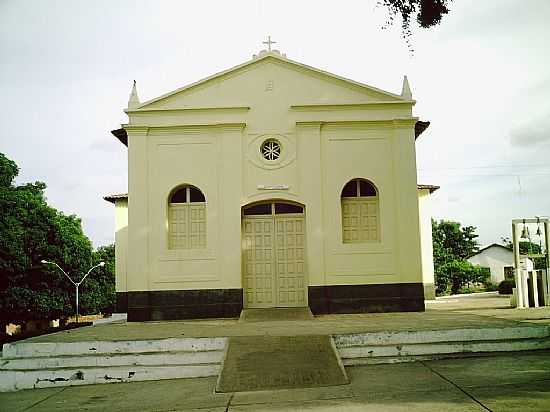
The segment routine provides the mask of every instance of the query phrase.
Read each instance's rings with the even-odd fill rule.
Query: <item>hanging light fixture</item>
[[[520,241],[521,239],[525,240],[529,240],[530,238],[529,230],[526,224],[525,219],[523,219],[523,228],[521,232]]]

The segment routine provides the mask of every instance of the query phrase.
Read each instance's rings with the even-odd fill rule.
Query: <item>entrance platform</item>
[[[288,337],[331,336],[342,363],[347,366],[375,363],[390,363],[458,356],[473,356],[508,351],[550,349],[550,307],[515,309],[509,307],[508,298],[495,295],[467,297],[454,297],[428,302],[426,313],[378,313],[317,316],[313,319],[286,319],[282,316],[275,320],[250,317],[250,321],[244,322],[234,319],[103,324],[36,337],[15,343],[4,345],[0,370],[0,391],[11,391],[19,389],[208,376],[219,376],[228,340],[232,337]]]
[[[329,335],[273,336],[244,336],[228,338],[227,347],[216,387],[216,392],[240,392],[258,390],[273,390],[340,385],[349,383],[345,370],[334,344],[333,338]],[[311,311],[307,308],[246,309],[241,312],[240,323],[259,322],[303,320],[314,320]]]

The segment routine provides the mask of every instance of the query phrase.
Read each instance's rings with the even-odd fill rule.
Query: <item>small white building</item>
[[[475,254],[469,257],[468,261],[474,265],[478,265],[483,267],[487,267],[490,269],[491,277],[490,275],[491,282],[497,284],[504,280],[506,276],[513,276],[514,257],[512,250],[502,245],[494,243],[481,249]]]

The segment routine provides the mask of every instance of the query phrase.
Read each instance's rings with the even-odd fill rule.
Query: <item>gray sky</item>
[[[66,213],[74,213],[82,218],[85,231],[97,247],[114,241],[114,207],[101,199],[104,194],[127,191],[126,149],[109,132],[128,120],[124,113],[132,80],[137,79],[140,98],[144,101],[243,62],[262,48],[261,42],[269,33],[288,58],[393,92],[400,92],[403,73],[408,75],[416,104],[414,114],[433,123],[417,142],[419,182],[443,186],[433,197],[433,217],[457,220],[466,225],[477,225],[482,245],[509,235],[511,218],[550,214],[550,41],[550,0],[455,0],[441,26],[430,30],[415,29],[412,39],[415,55],[409,54],[398,27],[382,30],[387,10],[376,7],[376,0],[302,1],[16,1],[0,0],[0,150],[17,162],[21,170],[18,182],[41,180],[48,185],[46,193],[50,204]]]

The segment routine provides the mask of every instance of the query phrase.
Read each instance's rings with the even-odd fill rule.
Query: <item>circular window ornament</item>
[[[273,161],[279,159],[281,152],[281,146],[279,142],[275,139],[267,139],[262,143],[260,147],[260,151],[264,159],[269,161]]]

